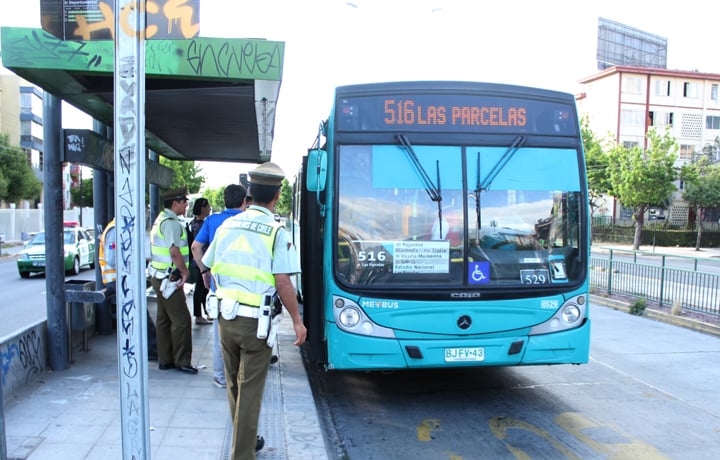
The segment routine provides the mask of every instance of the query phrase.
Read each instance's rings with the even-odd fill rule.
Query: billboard
[[[41,25],[44,30],[62,40],[113,40],[115,32],[115,10],[116,0],[40,0],[41,8]],[[149,0],[139,3],[145,7],[146,17],[145,39],[186,39],[197,37],[199,33],[199,0]],[[123,12],[137,3],[133,0],[117,2],[122,5],[120,14],[121,19],[120,26],[122,32],[130,36],[136,33],[132,25],[122,19],[129,16]]]
[[[665,69],[667,65],[667,39],[623,24],[600,17],[598,23],[597,57],[598,69],[602,70],[617,65],[660,68]]]

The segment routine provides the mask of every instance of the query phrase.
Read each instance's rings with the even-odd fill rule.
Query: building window
[[[691,82],[684,82],[683,87],[683,97],[690,98],[696,98],[697,96],[697,91],[698,87],[697,83]]]
[[[690,160],[693,158],[695,151],[695,147],[694,145],[686,144],[681,144],[680,147],[679,155],[681,159],[685,159]]]
[[[625,126],[644,126],[644,112],[640,110],[621,110],[621,124]]]
[[[710,99],[714,101],[718,101],[718,84],[712,84],[711,86]]]
[[[657,96],[671,96],[671,80],[654,80],[654,94]]]
[[[706,119],[706,129],[720,129],[720,116],[707,116]]]
[[[673,112],[652,111],[649,112],[650,122],[650,126],[659,126],[657,127],[672,126],[673,124]]]
[[[638,142],[634,141],[623,141],[623,144],[622,142],[623,147],[627,149],[631,149],[638,146]]]
[[[623,80],[623,92],[629,94],[643,94],[642,88],[642,84],[643,80],[641,78],[633,77],[625,77]]]

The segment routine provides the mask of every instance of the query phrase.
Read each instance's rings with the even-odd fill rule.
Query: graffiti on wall
[[[41,21],[44,30],[61,39],[68,40],[111,40],[115,38],[115,1],[111,0],[100,1],[96,0],[91,1],[41,0]],[[141,2],[129,0],[121,4],[118,17],[120,29],[126,37],[139,37],[141,33],[134,28],[132,19],[135,8],[139,7],[145,14],[146,25],[144,39],[191,38],[199,34],[199,8],[200,0],[149,0]]]
[[[157,40],[145,42],[146,65],[145,70],[147,77],[170,75],[176,77],[281,80],[284,49],[284,42],[248,39],[196,38],[185,40]],[[112,41],[63,41],[42,30],[22,28],[2,28],[2,46],[3,64],[9,68],[50,68],[82,71],[107,72],[109,77],[114,71],[114,49]]]
[[[21,375],[24,385],[32,381],[43,372],[44,366],[44,357],[42,341],[38,330],[33,328],[16,337],[16,338],[0,346],[0,364],[2,368],[2,384],[4,388],[9,375]],[[20,379],[12,378],[16,381]]]

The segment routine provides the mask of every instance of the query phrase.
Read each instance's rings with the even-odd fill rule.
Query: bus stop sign
[[[199,0],[149,0],[145,1],[125,0],[118,2],[111,0],[41,0],[41,25],[44,30],[62,40],[114,40],[115,4],[123,4],[122,9],[128,8],[138,3],[146,8],[146,32],[145,39],[189,39],[199,36]],[[122,23],[121,28],[123,33],[130,35],[136,32],[130,23]]]

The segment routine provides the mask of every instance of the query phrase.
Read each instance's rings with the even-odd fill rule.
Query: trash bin
[[[69,323],[73,331],[82,331],[95,325],[95,313],[94,302],[90,301],[81,302],[73,301],[68,302],[69,308]],[[81,280],[67,280],[65,283],[65,291],[95,291],[95,281]]]

